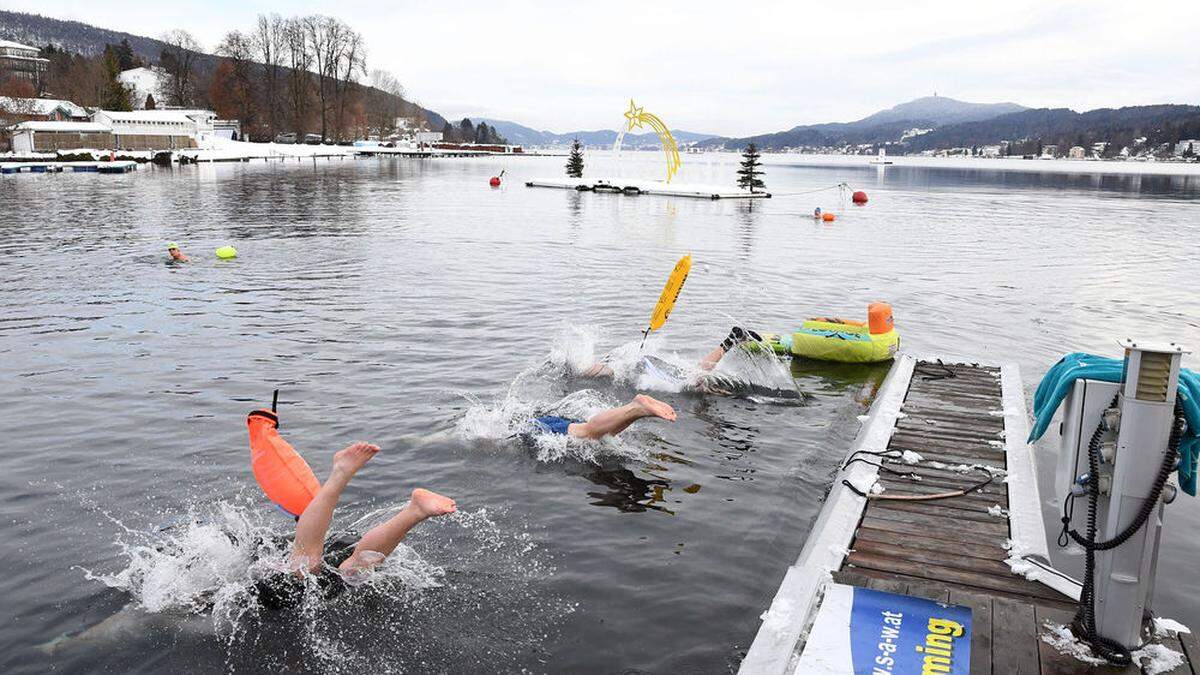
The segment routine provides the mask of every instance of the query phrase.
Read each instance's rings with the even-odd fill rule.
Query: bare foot
[[[449,514],[456,512],[456,504],[454,500],[426,489],[418,488],[411,493],[411,504],[426,518]]]
[[[644,394],[640,394],[635,397],[635,402],[638,404],[651,415],[670,421],[676,421],[676,413],[670,405]]]
[[[362,442],[355,442],[335,454],[333,464],[335,469],[339,469],[353,475],[374,456],[380,451],[379,446]]]

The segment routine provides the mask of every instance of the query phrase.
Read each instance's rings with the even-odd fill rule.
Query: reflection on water
[[[523,180],[562,173],[559,158],[507,158],[414,162],[393,160],[194,166],[105,177],[84,173],[0,179],[0,382],[0,433],[10,451],[0,455],[1,594],[13,620],[0,623],[0,670],[254,670],[270,664],[290,670],[479,670],[706,672],[735,667],[783,573],[799,552],[825,490],[888,368],[728,355],[715,375],[750,388],[725,397],[628,378],[583,381],[576,375],[606,352],[638,360],[641,332],[673,263],[690,251],[696,264],[667,326],[648,341],[645,350],[687,373],[735,325],[785,333],[812,315],[860,316],[871,300],[890,301],[906,349],[1018,362],[1029,385],[1066,350],[1114,352],[1114,338],[1131,335],[1200,345],[1200,301],[1191,290],[1200,225],[1197,177],[893,166],[800,165],[794,156],[770,156],[765,179],[777,197],[752,203],[622,196],[524,188]],[[120,639],[120,650],[85,641],[47,655],[35,647],[104,622],[138,595],[85,578],[129,569],[122,537],[213,504],[234,503],[263,528],[286,529],[291,523],[263,503],[248,469],[244,416],[278,386],[286,392],[289,436],[321,476],[334,450],[359,437],[385,449],[346,492],[341,516],[351,520],[389,505],[418,485],[449,494],[480,520],[423,527],[408,543],[423,561],[443,569],[442,586],[336,606],[322,619],[235,621],[238,640],[222,640],[179,613],[160,613]],[[574,444],[561,437],[528,445],[508,437],[546,408],[581,417],[627,401],[642,387],[676,407],[678,422],[641,421],[612,443]],[[1185,583],[1200,549],[1195,538],[1164,537],[1160,589]],[[679,180],[733,184],[735,157],[688,157]],[[1175,593],[1158,601],[1164,614],[1200,624],[1198,599]],[[844,181],[871,194],[866,208],[845,207],[827,187]],[[624,153],[625,175],[658,175],[656,153]],[[1181,502],[1170,514],[1171,527],[1200,528],[1195,509]],[[193,264],[163,264],[167,240],[179,241]],[[237,246],[240,258],[218,263],[211,252],[224,243]],[[837,222],[813,223],[813,207],[837,208]],[[486,184],[503,167],[511,178],[501,190]]]
[[[671,489],[671,482],[660,478],[642,479],[626,468],[617,467],[609,469],[598,469],[585,474],[586,478],[593,483],[607,488],[607,492],[588,491],[588,496],[593,499],[590,503],[595,506],[611,507],[627,513],[643,512],[649,509],[673,515],[673,511],[662,505],[665,501],[664,492]]]

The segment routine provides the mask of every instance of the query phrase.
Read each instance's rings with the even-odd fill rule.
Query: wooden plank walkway
[[[999,368],[918,361],[887,450],[917,452],[922,461],[912,466],[897,458],[882,460],[883,468],[919,475],[920,482],[882,471],[879,478],[885,494],[916,495],[943,492],[971,486],[984,479],[986,469],[966,470],[964,466],[988,467],[997,477],[988,487],[966,496],[923,502],[868,500],[849,552],[834,579],[842,583],[917,596],[972,607],[973,615],[971,674],[1038,673],[1138,673],[1139,668],[1091,667],[1063,654],[1041,639],[1049,624],[1069,625],[1077,607],[1073,600],[1042,584],[1015,575],[1006,562],[1010,527],[1006,516],[1010,497],[1004,476],[1008,468],[1003,443],[1005,433]],[[1169,647],[1190,657],[1193,653],[1177,637],[1163,641]],[[1171,673],[1198,675],[1187,661]],[[1004,510],[1000,516],[993,514],[997,507]]]

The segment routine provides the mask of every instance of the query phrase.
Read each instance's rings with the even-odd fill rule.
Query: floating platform
[[[79,172],[112,173],[126,173],[136,170],[137,163],[132,161],[61,162],[55,161],[38,161],[36,162],[10,162],[0,163],[0,174],[36,173]]]
[[[658,181],[631,179],[597,179],[593,180],[573,179],[540,179],[525,182],[527,187],[553,188],[604,193],[631,195],[659,195],[709,199],[753,199],[770,198],[772,194],[764,192],[756,192],[723,186],[696,184],[669,183]]]
[[[1025,441],[1028,433],[1027,410],[1017,367],[953,363],[901,354],[894,363],[836,479],[798,560],[788,571],[739,670],[745,675],[855,672],[848,665],[870,663],[863,672],[920,673],[925,644],[942,645],[948,662],[925,672],[986,674],[1017,673],[1139,673],[1139,667],[1093,666],[1052,647],[1055,628],[1071,624],[1080,590],[1079,582],[1050,567],[1032,449]],[[1182,656],[1182,663],[1166,673],[1193,675],[1200,664],[1200,647],[1193,632],[1155,641]],[[990,473],[995,477],[988,485],[966,495],[930,501],[866,499],[855,492],[901,495],[935,494],[975,486]],[[926,642],[926,622],[957,615],[966,628],[960,639],[931,628]],[[902,630],[917,632],[916,642],[906,642]],[[919,481],[897,474],[916,474]]]

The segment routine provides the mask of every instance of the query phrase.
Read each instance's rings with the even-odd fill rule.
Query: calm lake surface
[[[610,350],[632,355],[669,270],[688,251],[696,262],[670,321],[645,349],[682,365],[698,360],[736,324],[784,332],[812,314],[862,317],[870,300],[890,301],[907,349],[1019,363],[1029,392],[1060,355],[1077,349],[1116,356],[1121,337],[1172,340],[1199,350],[1200,176],[1098,174],[1082,163],[1005,171],[983,164],[868,167],[771,156],[765,178],[776,198],[753,203],[587,194],[523,187],[524,179],[561,175],[562,157],[239,164],[140,170],[130,175],[7,176],[0,180],[0,549],[0,671],[479,672],[723,672],[736,669],[787,566],[793,562],[885,369],[726,359],[721,371],[769,389],[800,389],[808,398],[707,396],[667,390],[629,377],[589,381],[571,374]],[[463,514],[420,526],[370,584],[293,614],[258,611],[248,593],[264,535],[288,533],[291,520],[265,502],[250,473],[245,413],[266,405],[280,388],[282,431],[324,479],[334,451],[359,438],[384,447],[346,491],[334,527],[361,529],[398,508],[419,485],[456,497]],[[600,445],[523,442],[521,420],[547,411],[580,415],[624,401],[643,389],[677,407],[678,423],[641,422],[617,442]],[[1185,495],[1168,508],[1158,584],[1157,611],[1200,628],[1195,562],[1200,556],[1200,501]],[[686,155],[680,181],[731,183],[736,157]],[[654,178],[661,158],[654,153],[625,153],[620,171]],[[852,208],[832,187],[843,181],[870,194],[869,206]],[[180,241],[192,264],[167,264],[167,240]],[[815,224],[808,216],[816,205],[840,214],[834,223]],[[217,261],[211,251],[228,243],[239,248],[237,261]],[[1053,446],[1038,447],[1046,472],[1053,473]],[[488,189],[487,177],[507,169],[505,187]],[[596,156],[588,172],[614,166],[612,157]]]

